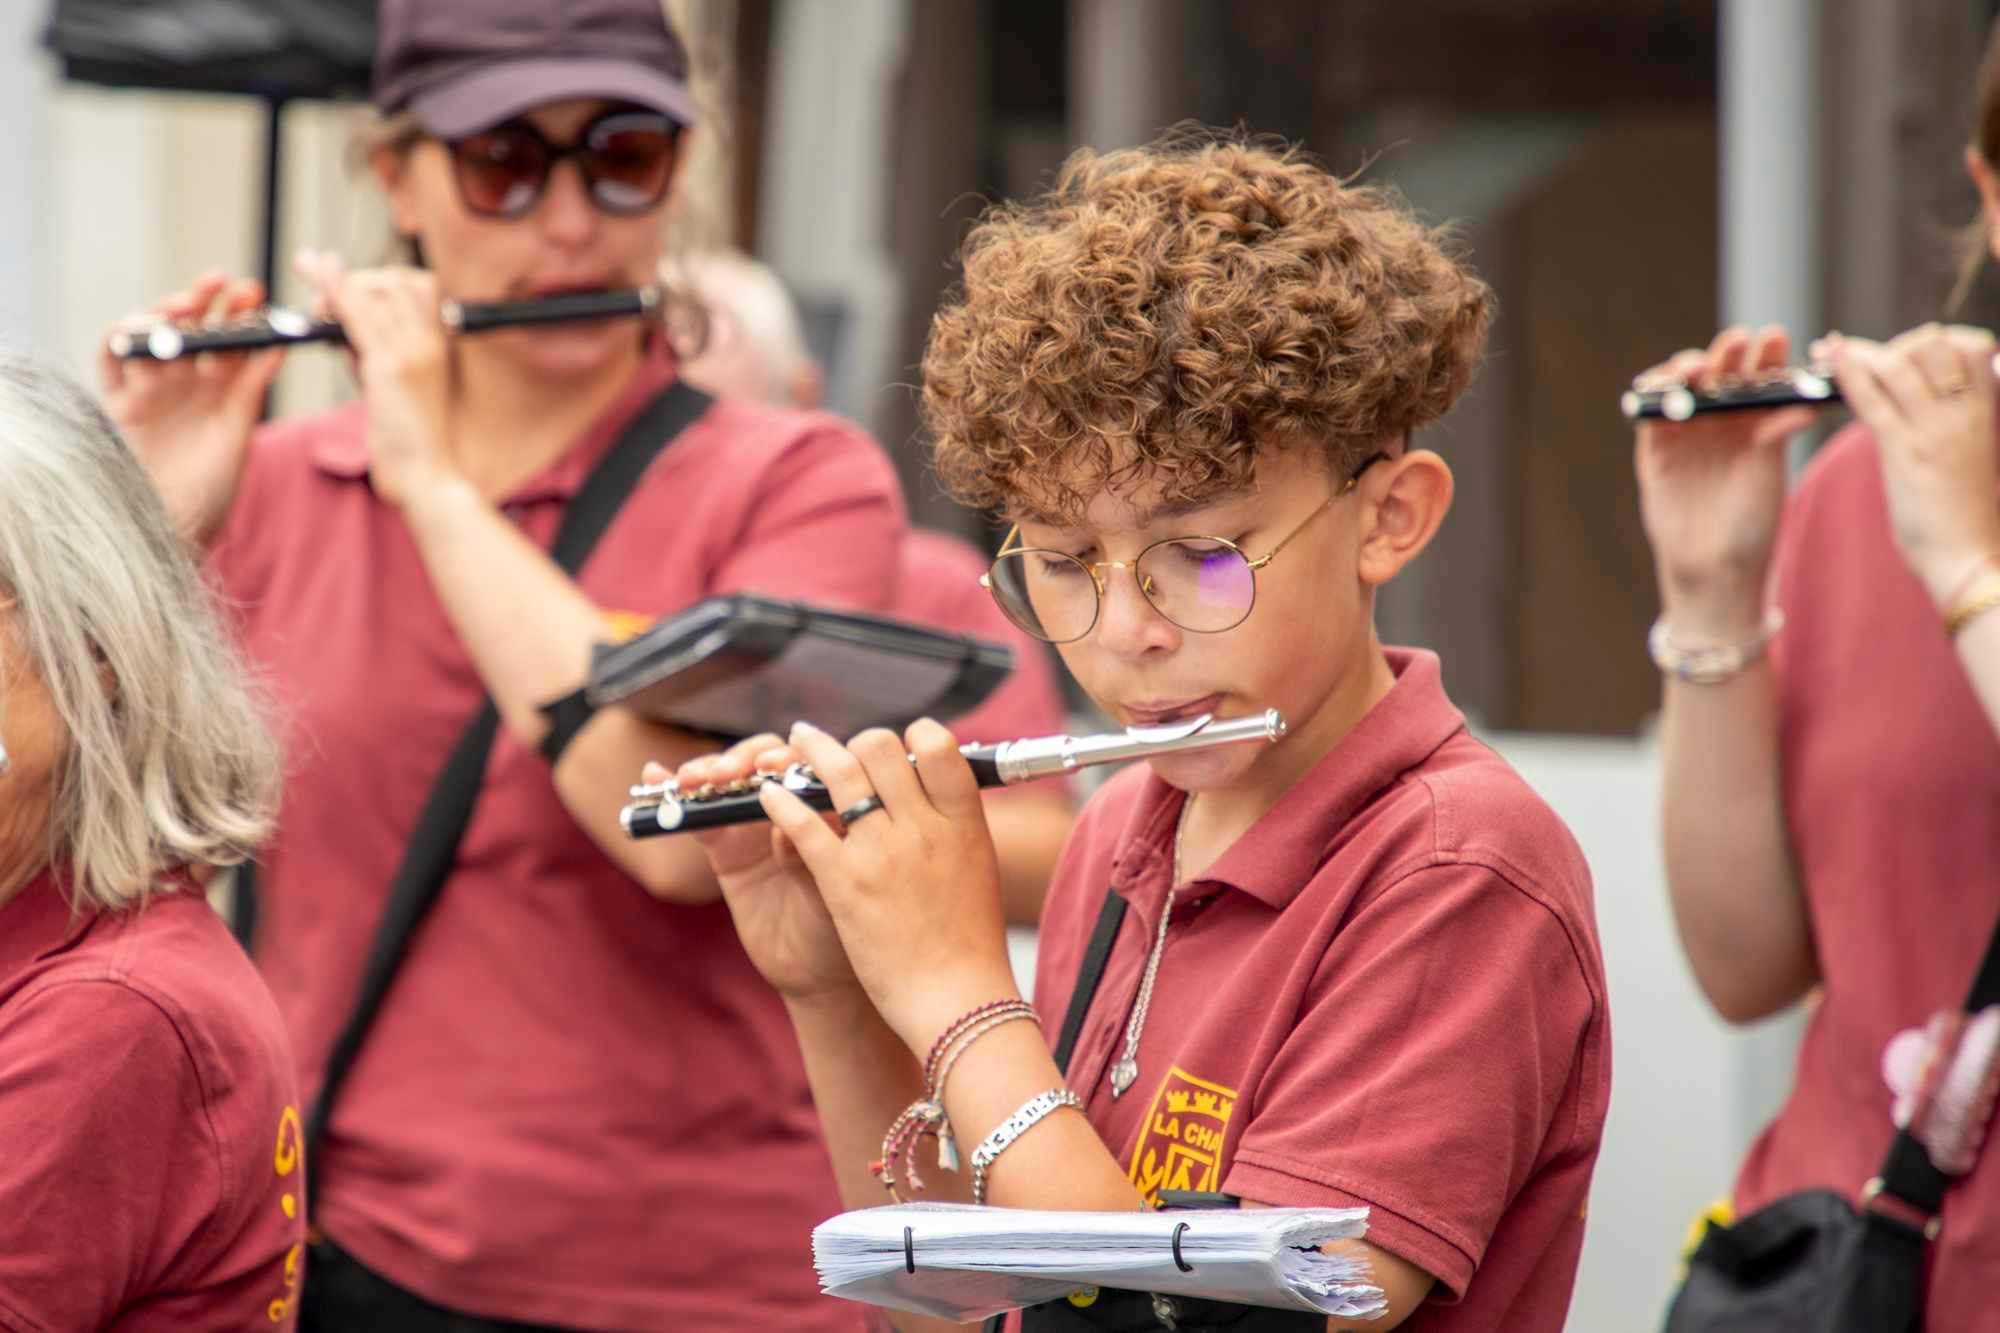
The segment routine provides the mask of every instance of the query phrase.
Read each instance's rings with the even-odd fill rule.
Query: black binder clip
[[[1183,1233],[1190,1229],[1190,1223],[1182,1222],[1176,1225],[1172,1238],[1172,1257],[1178,1269],[1183,1272],[1194,1272],[1193,1266],[1184,1260],[1181,1250],[1181,1241]]]
[[[913,1240],[913,1228],[907,1225],[903,1230],[903,1235],[906,1273],[914,1274],[916,1270],[914,1259]]]

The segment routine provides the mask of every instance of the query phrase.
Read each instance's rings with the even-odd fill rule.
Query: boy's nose
[[[1105,569],[1102,574],[1100,615],[1095,632],[1106,650],[1121,656],[1134,656],[1153,650],[1173,647],[1178,642],[1180,630],[1164,617],[1143,593],[1137,572],[1127,567]]]

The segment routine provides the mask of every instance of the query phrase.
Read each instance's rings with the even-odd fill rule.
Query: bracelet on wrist
[[[915,1161],[917,1144],[927,1135],[937,1140],[940,1169],[957,1172],[959,1159],[955,1138],[942,1101],[945,1081],[960,1056],[982,1036],[1000,1026],[1020,1020],[1040,1021],[1029,1002],[1017,998],[990,1002],[977,1007],[950,1024],[933,1044],[924,1062],[924,1093],[900,1113],[886,1131],[879,1159],[869,1165],[896,1203],[905,1201],[898,1187],[896,1163],[899,1156],[903,1162],[902,1180],[914,1192],[925,1188]]]
[[[978,1206],[985,1202],[987,1174],[994,1160],[1024,1133],[1057,1109],[1064,1107],[1084,1111],[1083,1101],[1069,1088],[1055,1088],[1032,1097],[990,1133],[972,1153],[972,1202]]]
[[[1766,612],[1760,629],[1750,638],[1733,643],[1692,647],[1675,643],[1671,636],[1666,616],[1662,615],[1652,626],[1647,639],[1650,658],[1662,672],[1692,684],[1703,685],[1719,684],[1731,679],[1764,655],[1772,638],[1784,627],[1784,616],[1781,608],[1771,607]]]
[[[2000,607],[2000,568],[1983,564],[1963,586],[1962,590],[1949,605],[1943,617],[1943,628],[1947,639],[1954,640],[1974,620],[1995,609]]]

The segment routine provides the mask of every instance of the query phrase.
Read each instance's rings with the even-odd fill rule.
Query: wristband
[[[1652,661],[1662,672],[1696,685],[1715,685],[1727,681],[1764,655],[1770,641],[1785,624],[1783,610],[1773,607],[1767,610],[1760,630],[1751,638],[1737,643],[1689,648],[1671,642],[1665,615],[1657,620],[1648,634],[1647,643]]]
[[[549,727],[538,747],[552,767],[558,762],[563,752],[597,711],[587,698],[584,688],[580,687],[554,700],[540,705],[538,709],[549,722]]]

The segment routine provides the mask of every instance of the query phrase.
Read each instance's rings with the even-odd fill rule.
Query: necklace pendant
[[[1111,1090],[1114,1098],[1122,1096],[1136,1080],[1139,1070],[1136,1060],[1128,1056],[1120,1059],[1113,1065],[1110,1075]]]

